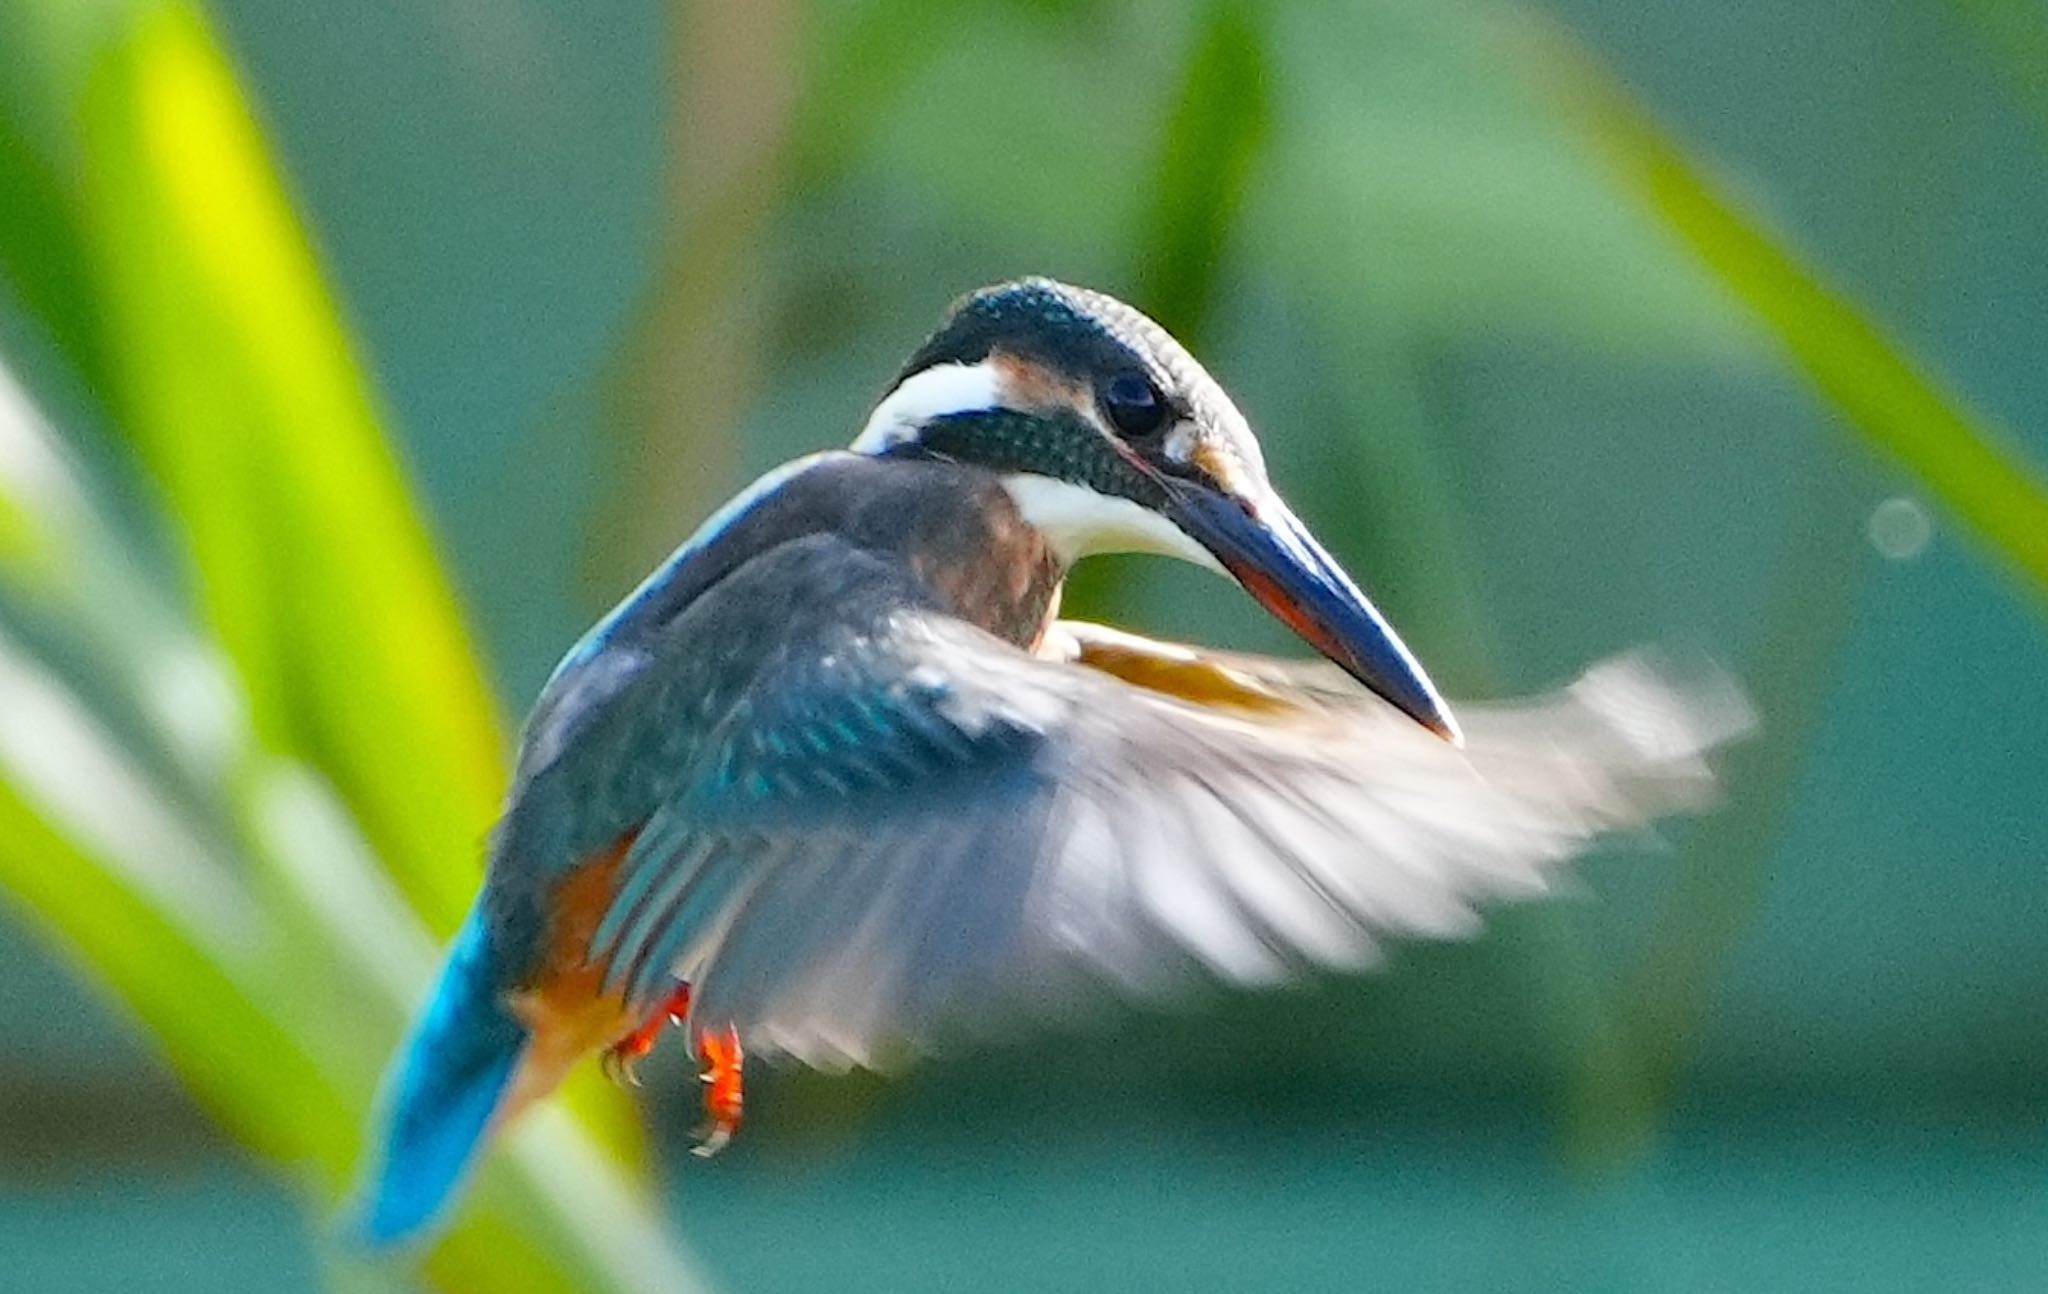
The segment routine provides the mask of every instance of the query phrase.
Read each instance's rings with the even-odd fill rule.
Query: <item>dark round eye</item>
[[[1127,437],[1146,435],[1157,431],[1166,423],[1170,411],[1164,396],[1146,376],[1133,372],[1126,372],[1115,377],[1102,392],[1102,402],[1107,416],[1119,433]]]

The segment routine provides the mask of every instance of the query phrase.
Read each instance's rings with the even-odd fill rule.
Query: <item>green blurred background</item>
[[[2048,452],[2048,8],[2032,0],[1144,2],[623,2],[0,0],[0,977],[0,1289],[756,1289],[2039,1289],[2048,1278],[2048,514],[2034,464]],[[596,1082],[522,1128],[422,1277],[337,1256],[324,1239],[378,1067],[478,873],[508,729],[576,633],[738,485],[782,458],[849,439],[880,384],[960,290],[1031,271],[1096,285],[1142,303],[1188,339],[1262,430],[1277,479],[1459,696],[1528,691],[1642,640],[1701,645],[1744,675],[1766,725],[1730,762],[1726,811],[1588,862],[1576,901],[1502,914],[1475,944],[1400,950],[1386,973],[946,1058],[900,1078],[757,1075],[748,1134],[716,1162],[685,1157],[695,1084],[667,1054],[634,1113]],[[1171,634],[1283,650],[1283,634],[1206,576],[1132,559],[1086,571],[1072,606]]]

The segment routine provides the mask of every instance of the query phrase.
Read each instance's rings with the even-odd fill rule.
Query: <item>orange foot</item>
[[[723,1030],[701,1030],[696,1037],[696,1049],[703,1066],[701,1080],[706,1085],[705,1102],[707,1122],[693,1153],[701,1157],[713,1156],[729,1143],[740,1124],[743,1108],[743,1076],[744,1054],[736,1028],[728,1025]]]
[[[638,1086],[637,1066],[652,1051],[662,1032],[672,1023],[681,1023],[687,1016],[691,998],[690,985],[684,984],[679,986],[669,999],[636,1030],[607,1049],[602,1058],[604,1072],[615,1082]]]

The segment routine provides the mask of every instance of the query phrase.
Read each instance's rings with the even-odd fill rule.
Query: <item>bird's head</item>
[[[1224,391],[1178,342],[1144,314],[1105,294],[1035,278],[985,288],[962,299],[906,365],[852,447],[859,452],[934,457],[995,470],[1023,515],[1068,563],[1102,552],[1149,552],[1178,557],[1228,575],[1317,650],[1423,726],[1456,741],[1457,725],[1426,674],[1379,612],[1274,491],[1251,427]]]

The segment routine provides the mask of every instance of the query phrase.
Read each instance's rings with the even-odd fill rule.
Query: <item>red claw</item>
[[[634,1031],[608,1048],[602,1057],[605,1072],[616,1081],[638,1086],[637,1066],[653,1049],[663,1031],[671,1024],[680,1024],[687,1018],[691,997],[690,985],[684,984],[679,986],[661,1008],[653,1013]]]
[[[736,1027],[728,1025],[720,1029],[703,1029],[695,1033],[694,1050],[701,1066],[701,1080],[705,1085],[706,1126],[693,1153],[708,1158],[729,1144],[742,1119],[744,1053]],[[685,983],[637,1028],[610,1046],[602,1056],[606,1072],[617,1081],[637,1084],[636,1067],[653,1049],[666,1027],[686,1022],[691,1002],[691,988]]]
[[[717,1153],[728,1144],[739,1127],[743,1110],[743,1077],[744,1055],[737,1029],[729,1025],[723,1029],[699,1031],[696,1040],[696,1050],[703,1067],[701,1079],[706,1086],[705,1101],[707,1126],[693,1152],[700,1157],[708,1157]]]

